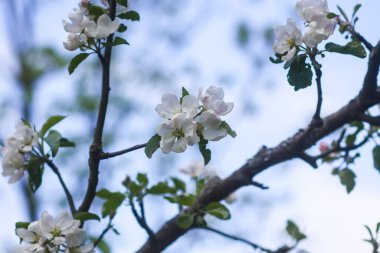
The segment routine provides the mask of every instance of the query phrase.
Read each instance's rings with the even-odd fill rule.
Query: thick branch
[[[222,200],[231,193],[242,187],[251,185],[253,177],[272,166],[297,157],[321,139],[340,128],[346,124],[359,119],[362,114],[369,108],[380,103],[380,90],[375,90],[371,97],[360,95],[356,97],[338,111],[324,118],[322,127],[316,128],[310,125],[304,129],[300,130],[290,138],[282,142],[277,146],[273,148],[263,148],[231,175],[217,184],[210,190],[201,194],[193,206],[187,209],[186,212],[193,212],[203,207],[212,202]],[[141,253],[153,253],[162,251],[180,237],[188,231],[181,229],[176,225],[176,216],[168,221],[156,232],[154,240],[150,239],[136,252]],[[380,45],[378,44],[374,49],[369,61],[368,70],[365,77],[363,87],[368,87],[377,86],[377,82],[376,78],[379,71],[380,58],[379,51]]]
[[[102,150],[102,139],[105,120],[108,105],[108,101],[110,88],[110,65],[111,59],[112,47],[105,47],[104,57],[99,55],[100,60],[102,64],[102,87],[100,103],[99,104],[97,120],[92,143],[90,147],[89,154],[89,174],[88,185],[85,196],[81,205],[79,208],[79,211],[88,211],[95,197],[98,180],[100,157]],[[115,14],[116,6],[115,0],[109,0],[110,8],[110,16],[113,21],[115,18]],[[107,43],[111,43],[113,40],[113,33],[107,39]]]
[[[377,77],[379,72],[380,60],[380,40],[377,45],[372,50],[370,53],[368,65],[368,70],[364,80],[363,87],[360,93],[361,97],[365,99],[367,98],[369,99],[373,99],[375,95],[377,86],[378,85],[377,81]]]
[[[139,149],[144,148],[145,148],[146,144],[146,143],[137,145],[134,146],[129,148],[114,152],[110,152],[102,153],[101,152],[100,159],[107,159],[122,155]]]

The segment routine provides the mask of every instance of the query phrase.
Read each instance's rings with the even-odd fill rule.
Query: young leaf
[[[48,118],[48,119],[43,125],[39,133],[40,133],[41,136],[45,136],[46,132],[55,125],[57,124],[65,118],[67,116],[56,115]]]
[[[139,21],[140,19],[140,15],[135,11],[129,11],[122,13],[118,15],[119,18],[127,20],[135,21]]]
[[[102,210],[102,218],[106,217],[108,215],[114,215],[118,207],[122,204],[125,199],[125,195],[119,192],[111,192],[107,189],[103,189],[99,191],[96,194],[98,197],[106,200],[103,205]]]
[[[65,147],[63,148],[70,147],[75,147],[75,143],[71,141],[66,138],[62,137],[60,140],[59,145],[59,147]]]
[[[123,6],[128,8],[128,0],[116,0],[117,3]]]
[[[89,55],[89,53],[81,53],[77,55],[70,61],[68,68],[69,74],[72,74],[82,61],[83,62]]]
[[[126,31],[127,31],[127,26],[123,24],[120,24],[120,25],[117,31],[120,33],[122,33]]]
[[[31,157],[26,167],[28,171],[28,176],[29,174],[28,180],[29,186],[32,191],[32,192],[36,192],[37,190],[40,186],[42,182],[42,177],[44,169],[43,163],[37,158],[35,156],[31,156]]]
[[[222,121],[220,125],[220,127],[225,129],[227,132],[227,134],[234,138],[237,136],[236,132],[232,130],[228,123],[224,121]]]
[[[284,61],[278,58],[274,59],[273,57],[269,57],[269,59],[272,63],[277,64],[279,64],[283,62]]]
[[[161,136],[160,136],[157,134],[153,135],[146,145],[145,149],[144,150],[145,153],[148,158],[152,158],[153,153],[160,147]]]
[[[189,93],[183,86],[182,88],[182,96],[180,98],[180,104],[182,104],[182,101],[185,96],[189,95]]]
[[[90,4],[88,7],[88,11],[90,16],[94,16],[96,19],[103,14],[105,10],[101,7],[100,6],[92,5]]]
[[[138,173],[137,176],[137,180],[140,184],[142,187],[146,187],[147,186],[149,181],[146,174],[140,173]]]
[[[77,220],[80,220],[82,224],[84,221],[91,220],[95,220],[100,221],[100,217],[97,215],[93,213],[85,212],[77,211],[79,212],[74,213],[73,218]]]
[[[116,46],[121,45],[130,45],[126,40],[120,37],[116,37],[113,42],[109,43],[103,43],[103,46],[108,47]]]
[[[208,141],[201,137],[199,143],[198,142],[199,148],[199,149],[203,157],[204,161],[204,165],[207,165],[211,159],[211,150],[207,148]]]
[[[111,253],[111,250],[109,246],[104,240],[100,240],[97,244],[96,248],[100,250],[103,253]],[[90,236],[89,239],[93,242],[97,241],[98,239],[99,238],[95,237]]]
[[[343,54],[347,54],[355,56],[361,58],[366,58],[367,55],[365,50],[361,43],[356,41],[351,41],[346,44],[347,45],[341,46],[339,45],[331,42],[326,44],[325,47],[326,50],[330,52],[333,52]]]
[[[197,215],[195,218],[195,223],[197,227],[206,227],[207,225],[207,223],[205,219],[204,218],[204,217]]]
[[[194,221],[194,216],[195,215],[191,214],[182,213],[178,215],[176,219],[176,222],[179,228],[184,229],[188,229],[193,225]]]
[[[358,11],[361,7],[363,5],[359,4],[356,4],[353,11],[352,17],[354,17]]]
[[[30,223],[31,222],[16,222],[15,225],[15,229],[22,228],[27,229]]]
[[[312,76],[313,74],[311,69],[311,65],[308,63],[306,63],[306,55],[302,54],[303,55],[299,55],[295,56],[293,62],[291,63],[289,71],[287,76],[288,80],[288,83],[292,86],[294,86],[294,90],[297,91],[300,89],[306,88],[312,84]]]
[[[149,194],[156,195],[161,195],[169,193],[173,193],[172,194],[176,193],[176,189],[173,188],[169,186],[167,182],[160,182],[158,183],[147,190],[148,195]]]
[[[225,220],[230,219],[231,216],[229,211],[227,207],[222,204],[218,202],[212,202],[207,206],[205,211],[209,214],[220,219]]]
[[[46,142],[49,146],[51,150],[53,158],[54,157],[55,157],[58,152],[60,146],[61,134],[55,130],[50,130],[46,138],[45,139]]]
[[[344,169],[339,172],[339,174],[340,180],[342,185],[346,186],[347,193],[350,193],[353,189],[355,185],[355,178],[356,176],[353,171],[347,168]]]
[[[186,206],[190,206],[194,204],[192,203],[194,203],[196,199],[194,195],[192,194],[184,194],[177,197],[177,202],[179,205]]]
[[[175,177],[171,177],[172,182],[173,182],[175,187],[177,190],[181,190],[182,192],[186,192],[186,184],[181,180]]]
[[[377,147],[374,147],[372,151],[373,157],[374,166],[377,171],[380,172],[380,146],[375,146]]]
[[[333,19],[337,17],[338,15],[334,13],[330,12],[327,14],[327,18],[329,19]]]
[[[293,221],[289,220],[287,222],[286,230],[289,235],[298,242],[306,238],[306,235],[300,232],[299,228],[298,227]]]

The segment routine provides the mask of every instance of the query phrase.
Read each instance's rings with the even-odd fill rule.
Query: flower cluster
[[[107,37],[118,29],[120,24],[118,20],[116,19],[112,21],[108,14],[103,14],[96,18],[89,13],[89,0],[81,0],[81,3],[79,4],[79,8],[74,8],[72,13],[68,15],[70,22],[63,20],[63,26],[66,32],[70,33],[69,34],[66,42],[63,42],[64,48],[70,51],[73,51],[84,45],[87,46],[90,39],[103,39]],[[103,4],[107,4],[107,1],[102,1]]]
[[[16,231],[17,236],[23,241],[23,248],[26,252],[35,253],[57,253],[63,251],[66,253],[94,253],[93,244],[85,244],[86,236],[86,232],[80,228],[80,220],[74,220],[68,213],[64,212],[54,217],[46,211],[44,211],[41,216],[40,220],[30,223],[27,228],[17,228]]]
[[[198,97],[186,93],[180,98],[172,94],[164,94],[162,97],[162,103],[156,106],[155,111],[166,120],[158,126],[157,133],[161,138],[160,145],[162,152],[166,154],[171,151],[179,153],[185,151],[187,147],[198,143],[203,139],[209,141],[216,141],[222,139],[227,135],[227,131],[225,127],[226,123],[221,120],[221,116],[228,114],[233,108],[233,103],[226,103],[224,100],[224,91],[221,87],[210,86],[204,93],[202,88],[199,91]]]
[[[21,179],[24,175],[25,165],[32,150],[32,148],[36,146],[38,142],[38,136],[37,132],[27,125],[19,121],[16,125],[16,130],[14,134],[5,140],[5,146],[1,148],[1,152],[3,156],[2,165],[3,170],[2,175],[6,177],[10,177],[8,181],[10,183],[14,183]]]
[[[329,12],[327,0],[299,0],[296,5],[297,14],[305,21],[306,26],[306,30],[303,36],[300,29],[296,25],[294,21],[290,18],[287,21],[286,25],[279,25],[274,27],[275,42],[273,48],[276,53],[282,55],[282,60],[290,61],[297,53],[298,48],[304,43],[310,48],[315,48],[320,43],[333,34],[337,21],[333,19],[326,18]]]

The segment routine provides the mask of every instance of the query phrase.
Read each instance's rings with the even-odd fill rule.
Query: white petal
[[[164,154],[168,154],[172,149],[173,146],[175,142],[175,137],[171,135],[167,135],[169,136],[163,136],[160,142],[160,147],[162,151]]]
[[[187,118],[193,118],[197,115],[198,111],[199,101],[196,97],[191,95],[186,95],[188,96],[183,97],[181,107],[183,112],[186,113]]]
[[[187,145],[185,139],[186,138],[179,138],[174,144],[172,148],[172,151],[177,153],[181,153],[185,151],[187,147]]]

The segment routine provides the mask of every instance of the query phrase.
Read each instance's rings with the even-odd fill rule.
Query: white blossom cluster
[[[16,229],[17,236],[21,239],[23,244],[22,247],[26,252],[35,253],[56,253],[60,252],[71,253],[94,253],[93,244],[85,244],[86,238],[86,232],[80,228],[80,220],[75,220],[66,212],[61,213],[55,217],[51,215],[45,210],[41,215],[40,220],[30,223],[27,229],[21,228]]]
[[[329,12],[327,0],[299,0],[296,5],[296,12],[304,21],[306,25],[306,29],[303,35],[301,31],[297,26],[293,19],[289,18],[287,21],[286,25],[279,25],[274,27],[274,32],[275,40],[273,48],[276,53],[283,55],[282,60],[290,61],[297,52],[298,47],[305,43],[307,47],[314,48],[324,40],[328,39],[328,37],[332,35],[335,29],[337,22],[336,20],[327,18]]]
[[[2,165],[3,170],[1,174],[5,177],[10,177],[8,181],[10,183],[15,183],[23,177],[26,163],[31,151],[33,147],[37,146],[38,142],[38,133],[28,126],[21,122],[19,122],[15,126],[16,130],[14,134],[5,140],[5,146],[1,148],[1,152],[3,156]]]
[[[65,31],[69,33],[67,41],[63,43],[64,48],[70,51],[73,51],[84,45],[87,45],[89,38],[102,39],[107,37],[118,29],[120,24],[118,20],[116,19],[112,21],[108,14],[103,14],[97,18],[96,21],[94,16],[89,15],[88,7],[90,3],[89,4],[89,0],[81,0],[78,8],[74,8],[72,13],[68,15],[70,22],[63,20],[63,26]],[[107,1],[102,1],[102,3],[108,7]]]
[[[204,94],[202,87],[199,91],[198,97],[191,95],[187,95],[180,99],[176,96],[172,94],[164,94],[162,97],[162,103],[156,106],[155,111],[166,120],[159,125],[156,131],[161,138],[160,145],[162,152],[166,154],[172,151],[177,153],[184,152],[187,147],[198,143],[202,136],[205,140],[212,141],[216,141],[224,138],[227,134],[227,130],[222,127],[222,122],[221,117],[229,113],[233,108],[233,103],[229,102],[224,102],[224,91],[221,87],[210,86]]]

